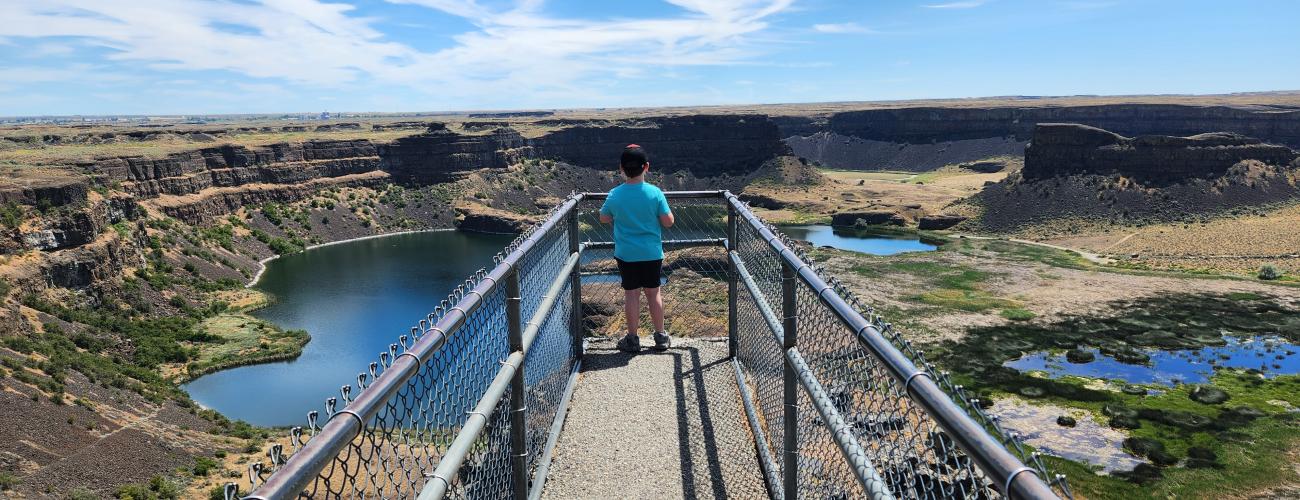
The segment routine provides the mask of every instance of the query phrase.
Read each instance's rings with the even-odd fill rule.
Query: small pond
[[[875,255],[893,255],[906,252],[935,251],[938,246],[921,241],[918,235],[866,229],[834,227],[827,225],[803,225],[801,226],[782,226],[781,231],[793,238],[805,241],[817,247],[828,246],[838,249]]]
[[[1159,384],[1169,386],[1180,383],[1207,383],[1217,367],[1260,371],[1265,377],[1300,373],[1300,346],[1275,336],[1234,337],[1224,336],[1225,345],[1178,350],[1142,350],[1150,359],[1145,363],[1120,361],[1095,349],[1085,349],[1093,360],[1084,362],[1070,362],[1065,353],[1038,352],[1007,362],[1005,366],[1022,371],[1042,371],[1054,378],[1069,375],[1123,381],[1132,384]],[[1084,361],[1090,356],[1082,356],[1075,360]]]

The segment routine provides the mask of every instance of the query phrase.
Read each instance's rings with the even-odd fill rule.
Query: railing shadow
[[[721,499],[747,497],[746,493],[765,492],[762,478],[752,457],[729,456],[739,450],[751,450],[753,445],[735,387],[734,375],[724,339],[691,339],[689,344],[660,352],[645,350],[637,354],[626,354],[610,347],[589,349],[584,358],[583,373],[626,367],[637,356],[670,357],[672,364],[671,374],[674,392],[680,478],[681,496],[688,499],[707,498]],[[679,479],[664,477],[665,485],[670,485]],[[738,488],[740,482],[753,482]],[[747,495],[764,499],[763,495]]]

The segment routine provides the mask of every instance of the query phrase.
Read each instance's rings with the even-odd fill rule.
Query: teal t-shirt
[[[633,184],[624,183],[611,190],[599,213],[613,218],[615,248],[614,256],[626,262],[633,262],[658,260],[663,258],[662,233],[659,216],[669,214],[670,210],[666,198],[660,189],[646,182]]]

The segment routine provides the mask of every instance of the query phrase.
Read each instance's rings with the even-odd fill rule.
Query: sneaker
[[[617,342],[617,348],[623,352],[632,353],[638,353],[641,349],[639,337],[635,335],[628,334]]]
[[[656,332],[653,337],[655,342],[653,349],[659,351],[665,351],[671,347],[671,337],[665,332]]]

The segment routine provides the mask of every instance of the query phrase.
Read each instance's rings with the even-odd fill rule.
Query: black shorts
[[[635,290],[643,288],[655,289],[660,287],[660,280],[662,264],[662,259],[649,261],[641,261],[627,262],[616,258],[623,290]]]

